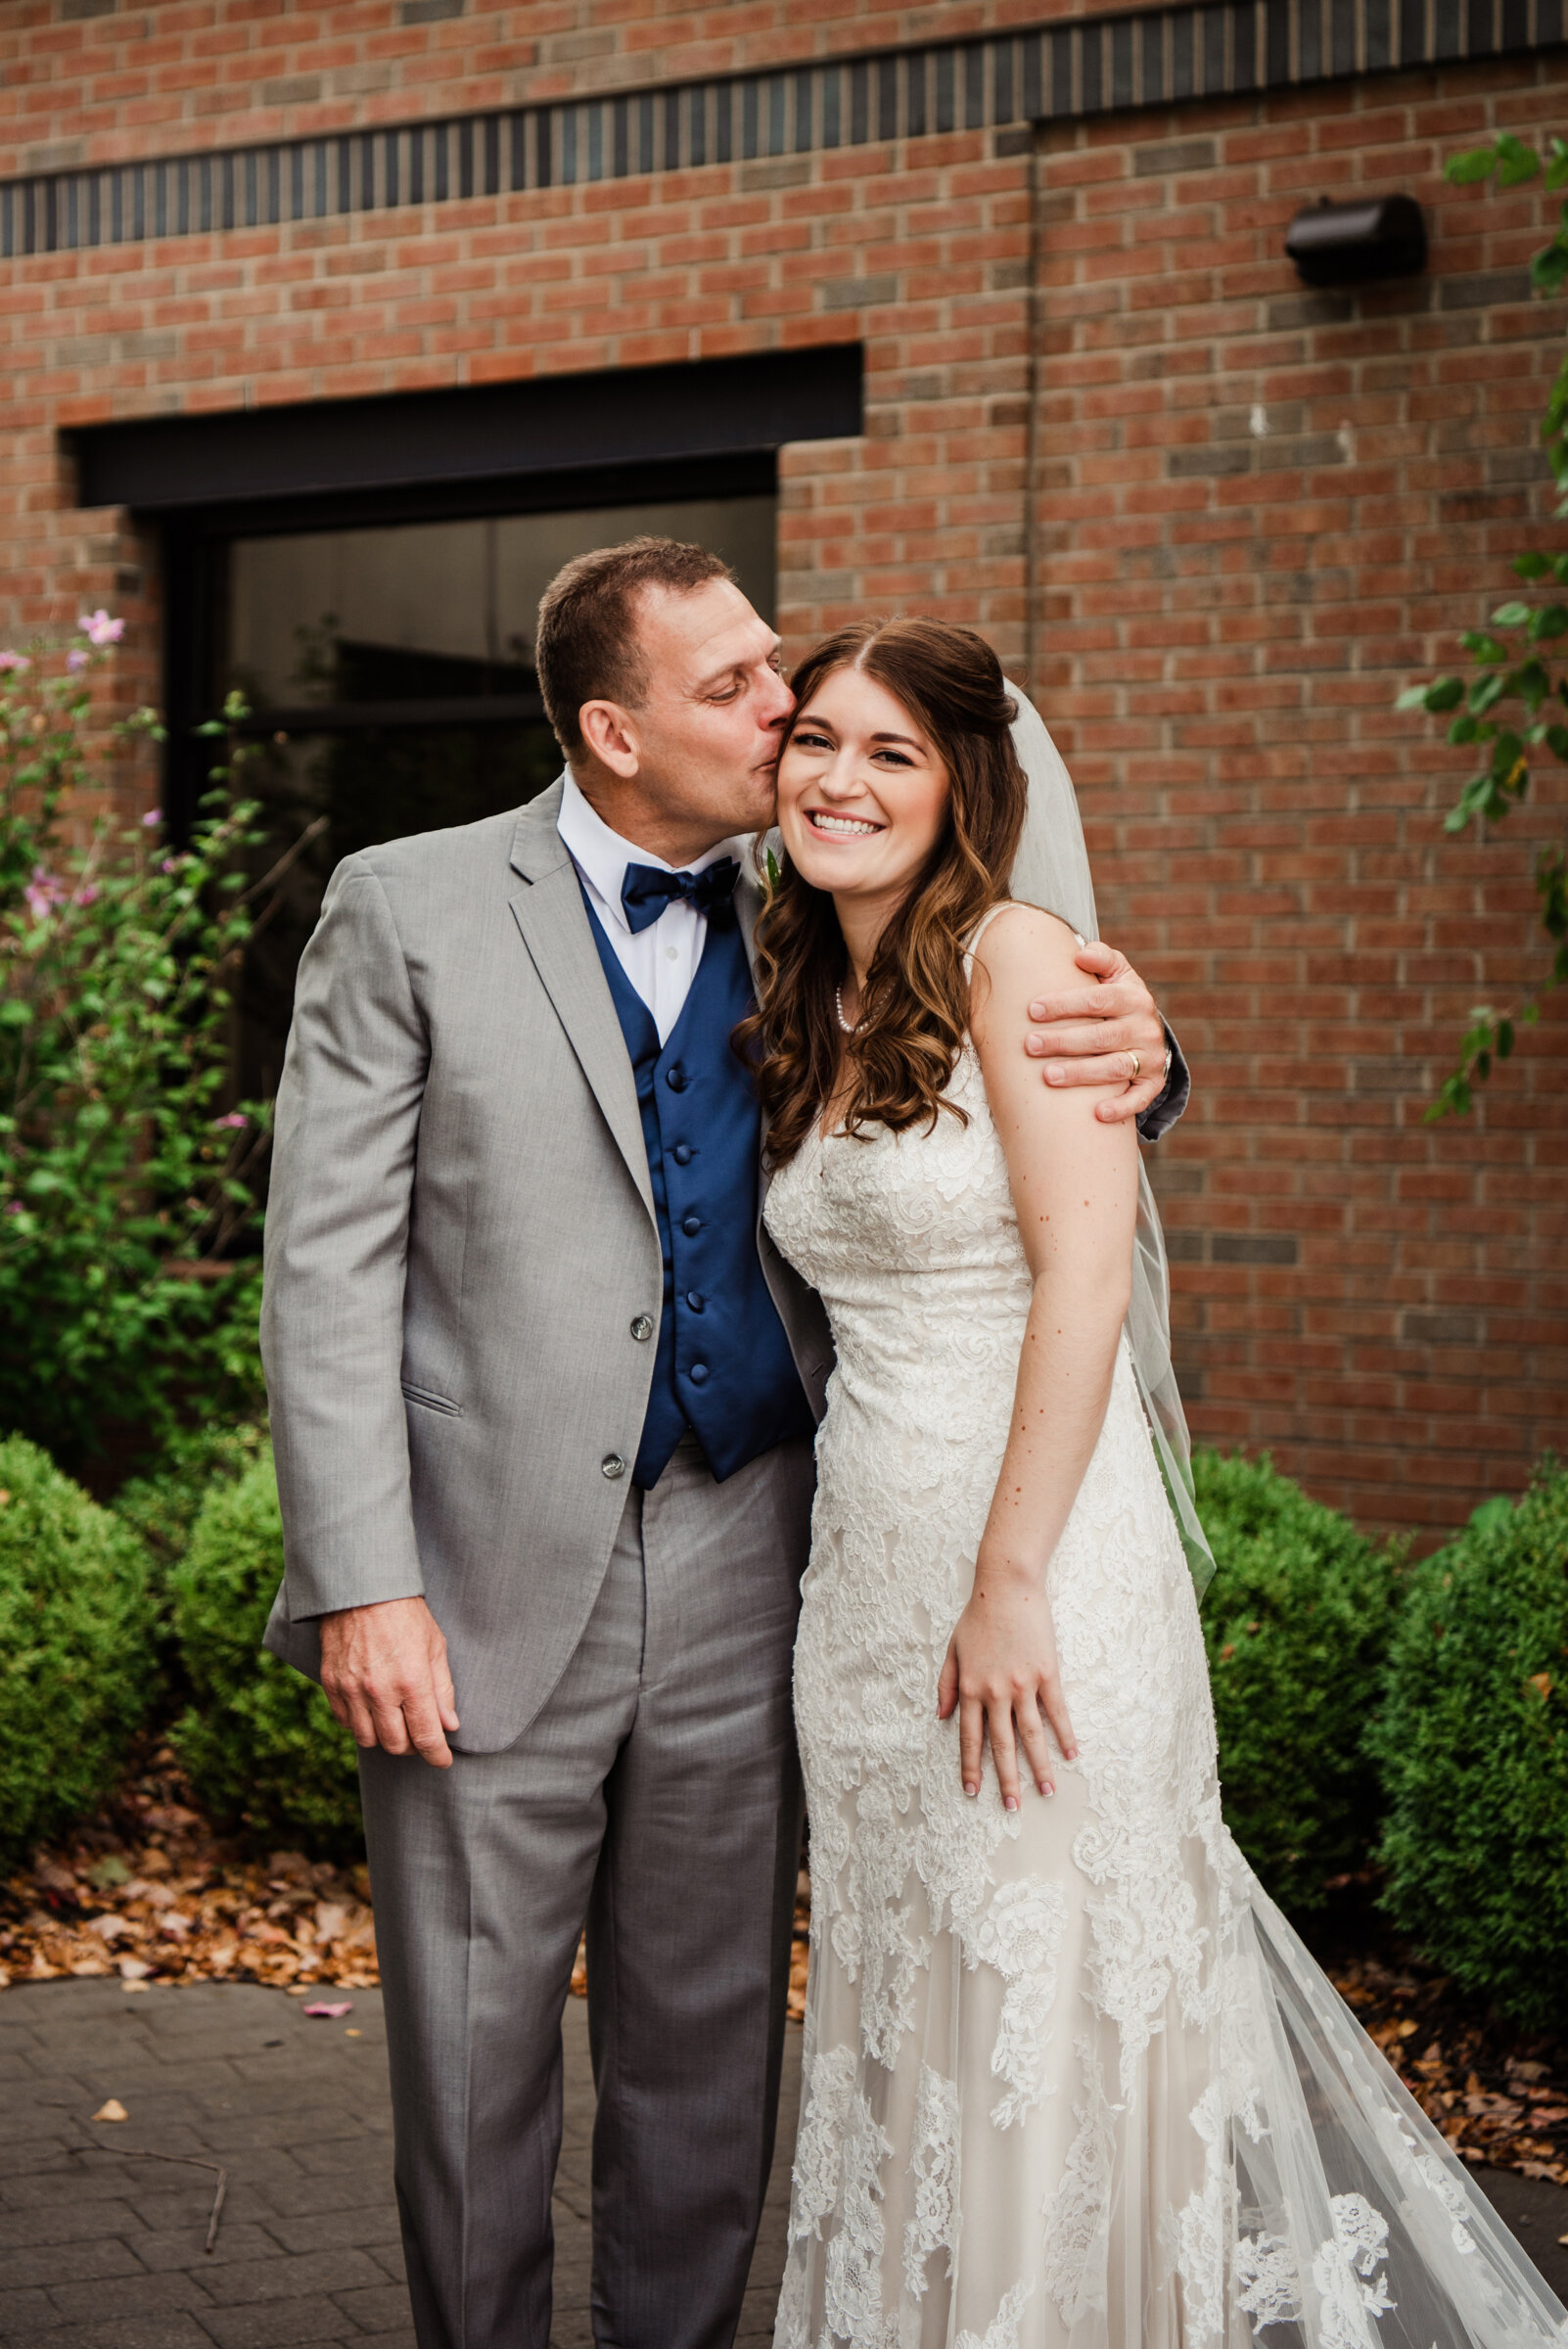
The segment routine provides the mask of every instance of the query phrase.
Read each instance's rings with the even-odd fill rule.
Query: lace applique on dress
[[[1046,1582],[1080,1759],[1056,1770],[1057,1795],[1004,1814],[989,1756],[978,1800],[962,1796],[955,1722],[937,1721],[937,1681],[972,1575],[1007,1435],[1032,1283],[976,1057],[964,1049],[947,1090],[968,1121],[943,1114],[929,1131],[813,1136],[770,1182],[764,1219],[779,1249],[825,1299],[836,1342],[796,1661],[796,1716],[809,1798],[813,1901],[805,2090],[778,2349],[1233,2349],[1254,2329],[1292,2325],[1316,2349],[1568,2349],[1564,2313],[1375,2051],[1247,1867],[1222,1824],[1212,1706],[1192,1584],[1124,1347],[1100,1435]]]

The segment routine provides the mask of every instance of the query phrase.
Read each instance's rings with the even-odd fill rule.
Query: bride
[[[971,631],[913,619],[840,630],[804,664],[777,777],[783,859],[759,928],[760,1007],[740,1038],[758,1056],[769,1139],[768,1231],[828,1306],[836,1346],[796,1660],[796,1703],[811,1818],[813,1892],[802,2112],[776,2349],[1237,2349],[1257,2331],[1268,2349],[1498,2349],[1568,2338],[1568,2319],[1259,1886],[1223,1825],[1193,1568],[1204,1564],[1165,1337],[1163,1257],[1130,1128],[1095,1119],[1092,1093],[1049,1091],[1010,1047],[1049,963],[1072,985],[1075,930],[1093,929],[1093,903],[1071,787],[1036,713],[1011,698],[993,654]]]

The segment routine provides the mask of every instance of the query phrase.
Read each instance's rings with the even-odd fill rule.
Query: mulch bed
[[[153,1751],[97,1817],[0,1887],[0,1987],[63,1976],[120,1976],[131,1990],[152,1982],[254,1981],[300,1995],[315,1989],[370,1989],[380,1984],[368,1873],[363,1864],[340,1866],[220,1836],[204,1818],[171,1752]],[[1464,2158],[1568,2186],[1568,2049],[1550,2040],[1522,2038],[1400,1945],[1360,1884],[1311,1936],[1336,1987],[1456,2152]],[[800,1879],[790,1984],[790,2016],[804,2014],[810,1885]],[[580,1949],[572,1989],[586,1991]]]

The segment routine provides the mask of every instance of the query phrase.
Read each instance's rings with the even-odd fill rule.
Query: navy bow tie
[[[670,872],[649,865],[630,862],[624,869],[621,896],[628,926],[634,935],[651,926],[673,900],[684,899],[720,928],[734,921],[733,896],[740,874],[740,865],[735,858],[723,858],[695,874],[688,871]]]

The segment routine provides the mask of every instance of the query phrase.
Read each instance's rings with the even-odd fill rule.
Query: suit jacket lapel
[[[629,1056],[590,928],[575,864],[556,827],[561,794],[559,783],[523,808],[514,837],[510,863],[528,884],[509,900],[520,934],[648,1212],[655,1217],[646,1150]]]

